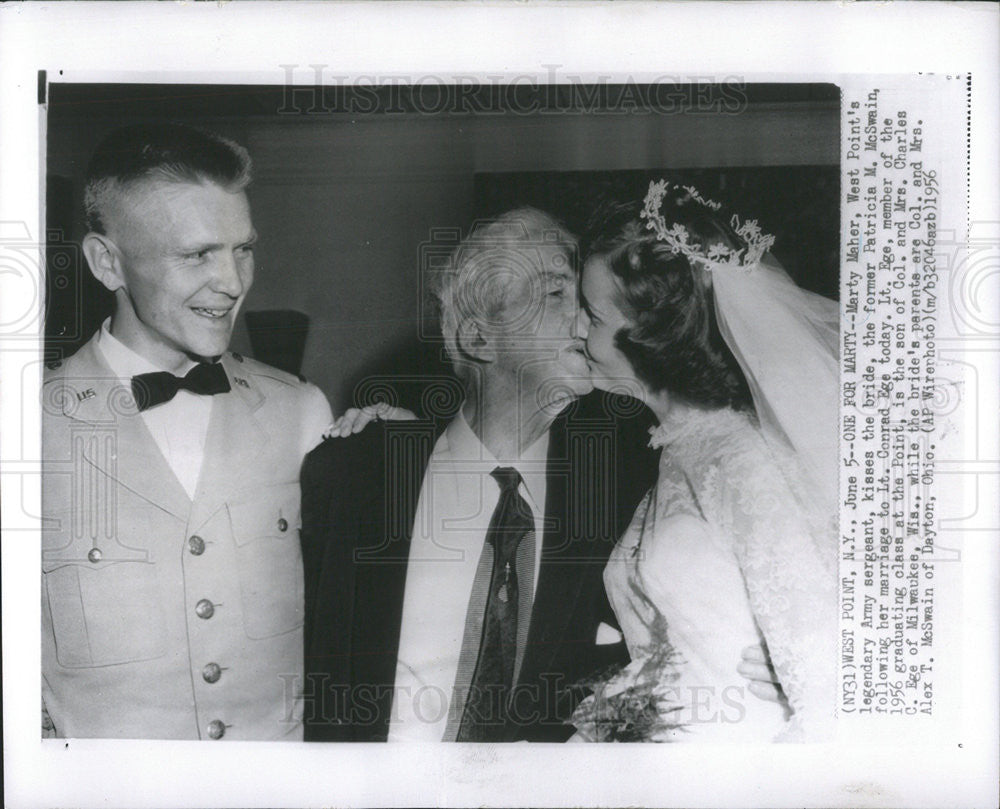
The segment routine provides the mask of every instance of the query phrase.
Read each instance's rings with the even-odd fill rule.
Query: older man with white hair
[[[307,584],[306,739],[475,741],[564,740],[570,733],[564,722],[580,695],[571,685],[596,669],[628,659],[602,589],[601,572],[615,537],[648,484],[648,477],[615,474],[612,421],[605,415],[602,433],[560,415],[574,400],[592,389],[579,335],[574,237],[547,213],[521,208],[475,228],[434,282],[445,348],[465,392],[461,412],[439,433],[429,422],[394,422],[321,445],[307,459],[303,472],[303,542]]]
[[[525,207],[476,226],[431,283],[439,304],[444,347],[465,392],[460,412],[441,430],[432,420],[383,422],[346,438],[329,440],[309,454],[303,468],[303,553],[306,577],[305,739],[334,741],[566,741],[574,730],[566,721],[585,692],[580,683],[598,672],[629,658],[603,589],[602,573],[610,551],[655,477],[656,454],[641,449],[642,418],[595,398],[579,333],[575,238],[550,215]],[[750,667],[756,679],[769,682],[765,664]]]

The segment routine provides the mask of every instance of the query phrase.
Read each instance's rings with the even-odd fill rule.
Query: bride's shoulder
[[[718,416],[717,430],[707,432],[694,467],[698,470],[693,477],[702,481],[700,488],[702,497],[720,505],[731,504],[734,499],[740,502],[767,494],[768,501],[772,500],[775,490],[787,485],[789,467],[787,458],[782,457],[781,451],[766,440],[752,414],[730,410]]]
[[[702,462],[707,466],[729,470],[742,469],[748,466],[768,466],[772,461],[770,451],[761,433],[754,415],[746,412],[727,409],[713,413],[705,419],[703,428],[700,432],[702,438],[700,450]]]
[[[755,415],[751,412],[721,409],[720,410],[687,412],[683,422],[666,423],[651,431],[651,447],[662,447],[660,480],[667,486],[672,478],[685,486],[692,486],[703,496],[707,490],[728,489],[728,483],[743,489],[769,485],[788,478],[788,470],[794,468],[790,454],[764,436]]]
[[[738,413],[740,424],[730,433],[726,442],[718,448],[718,457],[728,465],[743,470],[748,466],[763,469],[777,469],[783,461],[775,452],[775,448],[766,441],[754,416],[750,414]]]

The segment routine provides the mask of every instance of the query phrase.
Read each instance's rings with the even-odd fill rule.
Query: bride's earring
[[[695,281],[701,285],[704,290],[709,291],[713,288],[713,281],[712,272],[703,266],[695,270]]]

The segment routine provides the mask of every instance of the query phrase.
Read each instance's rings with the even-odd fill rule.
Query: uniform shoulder
[[[44,361],[42,381],[45,386],[55,383],[63,382],[67,379],[84,372],[83,368],[90,368],[93,363],[84,363],[76,353],[67,357],[59,358],[51,358]]]
[[[49,360],[44,363],[43,368],[40,394],[43,418],[43,432],[50,429],[57,419],[53,418],[63,413],[67,404],[72,402],[71,378],[65,366],[65,362],[61,360]]]
[[[82,376],[106,375],[110,370],[97,346],[98,342],[98,336],[94,335],[88,341],[74,349],[69,348],[67,353],[59,357],[67,348],[51,348],[46,350],[43,365],[43,384],[48,384],[55,381]]]
[[[247,356],[234,352],[228,352],[224,357],[236,373],[240,372],[270,379],[285,385],[297,388],[304,388],[310,384],[304,376],[290,373]]]
[[[51,360],[44,363],[42,382],[43,385],[49,385],[64,379],[66,376],[65,364],[63,360]]]

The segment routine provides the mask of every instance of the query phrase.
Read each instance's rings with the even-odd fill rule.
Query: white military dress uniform
[[[220,359],[233,390],[212,397],[199,475],[161,450],[162,425],[148,424],[136,407],[128,385],[108,364],[96,336],[71,358],[49,365],[43,387],[43,454],[42,631],[43,706],[58,736],[178,739],[301,739],[299,694],[302,670],[303,578],[298,532],[300,509],[299,470],[305,454],[318,443],[332,413],[321,390],[287,373],[229,352]]]

